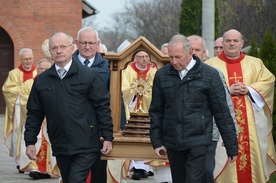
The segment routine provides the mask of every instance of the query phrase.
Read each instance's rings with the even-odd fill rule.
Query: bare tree
[[[259,46],[262,43],[266,29],[270,27],[273,33],[276,34],[275,20],[276,16],[275,10],[276,6],[276,0],[231,0],[225,1],[219,0],[220,18],[220,23],[221,31],[224,32],[229,29],[234,28],[240,31],[244,36],[245,44],[250,44],[252,38],[255,34]]]
[[[141,36],[145,37],[158,48],[160,48],[162,44],[168,42],[172,36],[178,33],[179,27],[179,17],[181,8],[181,0],[155,0],[157,1],[148,0],[140,1],[135,0],[131,1],[128,1],[128,4],[125,4],[123,12],[114,14],[113,19],[113,26],[100,31],[101,40],[105,40],[105,44],[112,50],[116,50],[119,45],[126,39],[132,41],[136,39]]]
[[[111,22],[106,22],[107,26],[98,30],[96,25],[93,24],[93,20],[84,20],[83,25],[88,25],[96,28],[99,32],[100,37],[103,43],[107,45],[109,51],[115,51],[120,44],[126,39],[127,39],[131,42],[141,36],[145,37],[158,48],[164,43],[169,41],[172,36],[178,33],[179,29],[179,19],[181,8],[181,4],[182,0],[132,0],[125,3],[123,12],[115,13],[113,14]],[[251,37],[255,34],[259,46],[261,44],[267,27],[269,27],[275,35],[276,33],[276,26],[275,22],[276,16],[276,0],[218,0],[220,24],[220,32],[224,32],[227,30],[234,28],[240,31],[244,35],[245,41],[245,45],[251,43]]]
[[[97,30],[99,25],[96,23],[96,19],[98,19],[94,16],[89,16],[91,17],[88,17],[82,20],[82,27],[87,27],[85,26],[91,27]]]
[[[128,27],[128,23],[121,18],[124,16],[124,13],[114,13],[112,17],[113,17],[114,22],[111,27],[111,28],[107,26],[103,28],[105,29],[99,31],[99,36],[101,40],[107,47],[109,52],[116,52],[117,49],[120,44],[126,39],[132,42],[135,39],[132,37],[135,37]]]
[[[169,41],[171,37],[179,31],[179,17],[180,13],[181,1],[179,0],[172,1],[164,0],[160,0],[156,1],[146,1],[144,2],[138,1],[129,5],[126,9],[126,13],[132,13],[127,17],[130,22],[130,27],[132,28],[133,32],[137,32],[137,36],[143,36],[145,37],[156,46],[159,48],[162,44]]]

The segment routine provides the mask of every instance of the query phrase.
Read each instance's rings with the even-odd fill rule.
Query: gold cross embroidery
[[[232,77],[229,77],[229,80],[234,80],[235,83],[238,83],[240,78],[241,80],[242,78],[240,75],[239,77],[235,71]]]
[[[140,77],[141,78],[142,78],[144,71],[139,71]]]

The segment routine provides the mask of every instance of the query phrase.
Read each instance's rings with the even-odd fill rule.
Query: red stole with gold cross
[[[238,135],[238,148],[239,152],[238,157],[236,162],[237,176],[238,182],[242,182],[251,183],[252,181],[251,161],[250,152],[249,129],[248,123],[246,106],[245,95],[235,95],[237,96],[232,96],[233,106],[234,104],[235,114],[236,118],[239,132]],[[241,82],[243,82],[243,75],[242,71],[241,64],[240,62],[244,59],[245,55],[241,53],[240,57],[236,59],[228,59],[224,53],[223,51],[218,57],[222,60],[226,62],[228,77],[229,86]]]

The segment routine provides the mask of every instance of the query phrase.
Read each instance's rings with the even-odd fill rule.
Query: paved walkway
[[[8,150],[4,142],[4,131],[3,133],[4,125],[4,115],[0,115],[0,182],[3,183],[32,183],[36,182],[43,183],[58,183],[58,178],[54,178],[46,180],[37,180],[35,181],[27,175],[21,174],[19,174],[16,168],[13,158],[8,155]]]
[[[58,183],[58,178],[54,178],[41,180],[34,180],[27,175],[21,174],[19,174],[16,168],[13,158],[8,155],[8,150],[4,143],[4,131],[3,133],[4,125],[4,115],[0,115],[0,182],[3,183]],[[144,179],[137,181],[130,179],[128,179],[127,183],[155,183],[154,178],[152,177],[147,178],[149,179]]]

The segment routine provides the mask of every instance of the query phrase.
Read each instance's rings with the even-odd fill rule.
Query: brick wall
[[[15,67],[18,67],[20,63],[18,54],[21,48],[31,48],[34,53],[35,61],[39,60],[45,57],[41,48],[43,41],[51,36],[55,32],[61,31],[69,34],[75,39],[77,31],[81,28],[82,24],[82,0],[47,0],[43,1],[37,0],[2,0],[0,3],[1,10],[0,13],[0,26],[8,33],[12,40],[14,44],[14,56],[15,60],[14,63]]]

